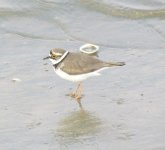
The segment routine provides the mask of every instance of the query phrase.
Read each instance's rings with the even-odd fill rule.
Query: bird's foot
[[[83,96],[75,93],[70,93],[69,96],[76,99],[77,100],[81,100],[82,97]]]
[[[73,93],[66,94],[66,96],[70,96],[70,97],[75,99],[78,103],[81,109],[82,107],[81,100],[83,96],[84,95],[80,95],[76,93],[71,92]]]
[[[82,95],[75,95],[74,99],[75,98],[78,102],[79,101],[82,99]]]
[[[75,98],[76,96],[76,94],[74,93],[68,93],[70,94],[66,94],[66,96],[70,96],[71,98]]]
[[[80,108],[82,108],[81,100],[82,96],[80,95],[76,95],[75,98]]]

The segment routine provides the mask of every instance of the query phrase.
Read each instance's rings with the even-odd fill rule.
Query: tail
[[[125,64],[125,62],[108,62],[108,66],[110,67],[115,66],[124,66]]]

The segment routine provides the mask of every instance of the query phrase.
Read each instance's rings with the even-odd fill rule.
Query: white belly
[[[79,82],[84,80],[88,78],[93,76],[97,76],[101,74],[99,73],[100,71],[108,68],[109,67],[105,67],[105,68],[100,69],[94,72],[86,73],[87,74],[74,75],[70,75],[64,72],[60,69],[55,69],[56,74],[60,76],[62,78],[66,80],[68,80],[74,82]]]

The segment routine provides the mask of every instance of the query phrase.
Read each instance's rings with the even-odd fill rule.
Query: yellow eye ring
[[[56,58],[58,57],[55,55],[50,56],[55,59]]]

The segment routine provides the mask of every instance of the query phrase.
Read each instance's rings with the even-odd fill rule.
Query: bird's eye
[[[51,58],[56,59],[57,57],[55,54],[54,55],[52,51],[50,51],[50,54]]]
[[[57,58],[57,56],[55,55],[51,55],[52,58]]]

